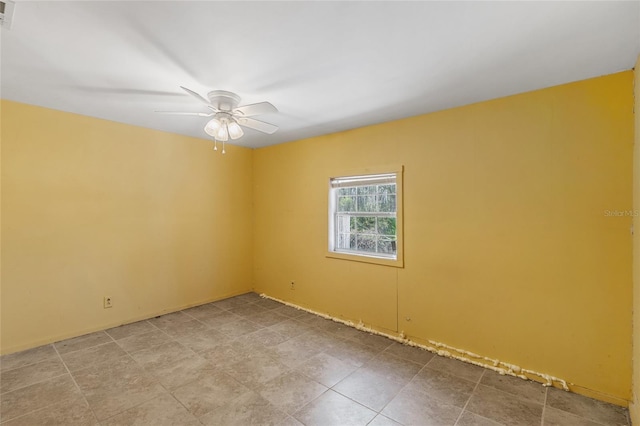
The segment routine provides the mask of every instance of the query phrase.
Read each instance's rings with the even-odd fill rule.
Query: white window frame
[[[329,177],[328,216],[328,246],[327,257],[348,260],[398,267],[403,267],[403,223],[402,204],[403,170],[402,166],[373,169],[333,175]],[[396,249],[395,254],[368,252],[336,248],[339,230],[337,221],[338,216],[348,217],[357,216],[388,217],[396,217],[396,232],[395,241]],[[396,212],[365,212],[341,213],[337,212],[338,189],[347,187],[362,186],[385,183],[395,183],[396,189]]]

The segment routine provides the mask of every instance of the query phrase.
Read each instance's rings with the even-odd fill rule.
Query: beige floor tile
[[[277,360],[286,365],[293,368],[305,362],[310,358],[320,353],[321,349],[319,346],[307,344],[300,339],[301,335],[297,337],[286,341],[280,344],[273,346],[267,352]]]
[[[300,335],[305,333],[309,331],[310,327],[294,319],[290,319],[280,322],[269,327],[269,329],[278,333],[288,338],[292,338]]]
[[[97,332],[62,341],[55,343],[54,345],[58,352],[62,354],[79,350],[84,349],[106,343],[113,341],[113,339],[103,331]]]
[[[310,315],[304,311],[300,309],[297,309],[293,307],[285,305],[283,305],[273,310],[275,312],[279,314],[284,315],[291,318],[299,318],[306,315]]]
[[[304,323],[313,327],[323,329],[326,325],[326,324],[333,321],[310,313],[306,313],[297,318],[298,320]]]
[[[173,390],[183,385],[214,374],[218,371],[212,364],[196,354],[179,360],[169,365],[153,369],[147,368],[147,371],[155,376],[160,383],[168,390]]]
[[[164,389],[151,375],[147,373],[132,359],[128,357],[123,357],[105,367],[102,363],[72,373],[77,383],[87,400],[98,420],[104,420],[135,406],[166,393]]]
[[[388,377],[363,369],[359,369],[333,387],[334,390],[351,399],[375,411],[380,411],[390,402],[405,385],[407,383],[392,377]]]
[[[97,420],[92,412],[83,398],[79,398],[61,402],[51,406],[33,412],[1,424],[8,426],[44,426],[48,425],[79,426],[94,426],[98,425]]]
[[[236,344],[245,345],[248,349],[260,350],[266,347],[273,347],[290,339],[268,328],[263,328],[235,339]]]
[[[363,365],[374,357],[380,353],[380,351],[364,345],[355,342],[342,340],[344,341],[335,341],[329,346],[325,347],[324,352],[334,357],[359,367]]]
[[[377,413],[331,390],[328,390],[318,398],[306,405],[293,415],[306,426],[346,425],[367,425],[375,417]]]
[[[333,335],[340,338],[346,339],[358,335],[359,331],[352,327],[350,327],[343,323],[336,321],[328,320],[323,322],[319,322],[315,327]]]
[[[290,308],[294,309],[299,312],[294,318],[295,318],[300,321],[305,323],[312,318],[318,318],[323,319],[317,315],[313,314],[302,309],[296,309],[294,306]],[[284,308],[289,306],[286,306],[286,305],[273,311],[278,312],[279,310],[283,310]],[[286,315],[289,316],[293,317],[293,315]]]
[[[280,423],[277,424],[277,426],[304,426],[303,424],[293,417],[292,416],[288,416],[287,418]]]
[[[2,394],[0,398],[0,418],[4,421],[12,419],[29,413],[35,410],[41,409],[68,400],[81,398],[81,395],[70,376],[67,374],[62,376],[44,381],[24,388]]]
[[[380,414],[379,414],[367,425],[370,426],[402,426],[401,424]]]
[[[454,375],[469,381],[476,383],[478,382],[485,371],[485,369],[481,367],[454,359],[442,357],[443,356],[434,356],[426,365],[426,367]]]
[[[167,367],[180,360],[194,355],[194,352],[184,346],[178,342],[174,341],[168,341],[168,342],[151,348],[135,352],[130,356],[141,366],[148,369],[154,369]]]
[[[627,412],[625,408],[604,402],[592,399],[573,393],[568,392],[554,388],[548,388],[547,399],[547,405],[554,408],[573,414],[577,416],[607,425],[628,425]]]
[[[197,320],[193,319],[192,320],[181,322],[171,323],[164,325],[161,329],[171,337],[176,338],[183,336],[189,335],[208,330],[209,328],[203,323]]]
[[[234,339],[225,335],[214,329],[207,329],[207,330],[184,336],[175,337],[177,340],[186,347],[198,353],[205,352],[212,349],[217,346],[223,345],[231,342]]]
[[[441,426],[454,425],[463,409],[446,404],[434,399],[430,399],[423,394],[402,390],[380,413],[404,425],[436,425]]]
[[[208,327],[213,329],[217,329],[222,325],[232,322],[238,321],[244,318],[227,311],[222,312],[205,318],[198,319]]]
[[[508,426],[494,421],[470,412],[466,411],[462,413],[455,426]]]
[[[129,353],[133,353],[137,351],[148,349],[168,342],[172,340],[167,334],[159,330],[155,330],[150,332],[131,336],[118,340],[117,344],[122,348]]]
[[[386,337],[378,335],[372,334],[366,332],[358,331],[357,335],[349,339],[351,340],[372,348],[373,349],[379,351],[385,350],[392,345],[394,341]]]
[[[288,372],[290,368],[286,365],[268,356],[261,353],[257,353],[251,358],[243,358],[234,363],[224,367],[224,371],[233,377],[242,384],[252,389],[256,389],[261,385],[274,378],[284,373]]]
[[[127,356],[127,353],[114,342],[104,344],[68,353],[63,354],[62,358],[67,367],[71,371],[76,371],[94,364],[103,363],[114,361],[123,356]]]
[[[256,425],[279,425],[288,420],[288,415],[276,407],[255,392],[251,391],[242,395],[235,400],[223,406],[218,407],[201,417],[200,421],[205,425],[245,426]]]
[[[164,394],[139,405],[129,409],[102,422],[102,426],[196,426],[201,424],[196,417],[190,413],[174,398],[168,394]]]
[[[422,393],[425,397],[432,398],[447,404],[463,408],[466,403],[469,399],[476,385],[476,384],[464,379],[432,369],[424,368],[420,373],[413,378],[407,387],[409,391]]]
[[[544,420],[543,425],[546,426],[603,426],[604,424],[571,414],[567,412],[546,406],[543,414]]]
[[[277,377],[265,383],[259,389],[260,395],[271,402],[271,403],[291,415],[308,403],[316,398],[326,391],[328,388],[296,372],[288,372]]]
[[[221,313],[223,310],[219,308],[212,304],[205,304],[202,305],[183,310],[182,312],[190,316],[195,319],[199,320],[205,318]]]
[[[232,338],[236,338],[259,330],[264,327],[252,322],[245,319],[240,319],[238,320],[219,325],[215,330],[223,334],[228,337]]]
[[[239,348],[232,342],[228,344],[217,345],[204,351],[198,353],[216,367],[220,368],[225,367],[238,362],[245,358],[249,355],[243,349]]]
[[[194,320],[191,316],[186,314],[181,311],[170,313],[155,317],[148,320],[149,323],[158,328],[161,329],[177,324]]]
[[[262,299],[262,297],[258,294],[254,292],[249,292],[236,296],[235,297],[235,298],[241,301],[250,302],[248,303],[255,302]]]
[[[110,335],[114,340],[118,340],[124,338],[134,335],[146,333],[157,330],[152,324],[145,320],[115,327],[107,330],[106,329],[106,333]]]
[[[421,365],[408,360],[396,357],[384,352],[372,358],[364,364],[362,368],[368,369],[377,373],[392,377],[396,377],[400,380],[406,382],[410,381],[421,369]]]
[[[44,361],[58,359],[58,355],[52,345],[46,345],[35,348],[10,354],[0,356],[0,367],[1,371],[12,369]]]
[[[269,327],[278,323],[285,321],[289,319],[289,317],[280,314],[272,310],[266,310],[268,311],[258,313],[252,312],[244,317],[245,318],[262,325],[266,327]]]
[[[236,296],[236,297],[229,298],[214,302],[212,304],[217,307],[225,310],[229,310],[235,307],[239,307],[249,305],[253,302],[246,297],[240,297]]]
[[[321,351],[326,348],[334,346],[338,342],[342,342],[344,341],[328,333],[310,326],[308,331],[292,338],[291,340],[295,341],[297,345],[313,348],[317,349]]]
[[[480,383],[487,386],[509,393],[520,398],[542,404],[544,403],[547,388],[536,382],[522,379],[517,377],[505,375],[501,375],[495,372],[487,370],[482,377]]]
[[[270,310],[276,309],[287,305],[283,305],[283,304],[270,299],[264,298],[261,298],[253,303],[257,306],[263,307],[264,308]]]
[[[34,384],[49,379],[67,374],[67,370],[61,360],[57,358],[36,363],[17,368],[11,370],[3,371],[0,377],[0,388],[3,393]]]
[[[420,348],[402,344],[397,342],[395,342],[385,350],[385,354],[386,353],[393,355],[397,357],[409,360],[419,364],[423,366],[431,360],[434,356],[434,354],[430,352]]]
[[[546,406],[544,412],[544,426],[600,426],[603,425],[581,417],[579,417],[567,412]]]
[[[353,364],[347,363],[324,353],[321,353],[314,356],[296,368],[296,371],[328,387],[332,387],[357,369]]]
[[[512,425],[525,425],[540,424],[542,419],[542,412],[543,406],[540,404],[520,399],[512,395],[484,385],[478,385],[467,405],[466,410],[497,422]]]
[[[232,313],[245,319],[251,316],[256,315],[263,313],[268,312],[267,309],[257,306],[253,304],[242,304],[242,305],[230,307],[228,310],[229,313]]]
[[[226,406],[245,393],[249,392],[249,389],[241,384],[229,375],[219,371],[183,386],[173,391],[173,396],[178,400],[193,414],[198,418],[214,410]]]

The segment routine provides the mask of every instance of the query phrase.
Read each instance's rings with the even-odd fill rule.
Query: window
[[[331,178],[329,194],[329,256],[363,261],[374,259],[373,263],[388,264],[384,260],[397,262],[400,245],[398,211],[401,192],[398,177],[401,173],[395,173],[371,174]],[[375,259],[384,261],[378,263]]]

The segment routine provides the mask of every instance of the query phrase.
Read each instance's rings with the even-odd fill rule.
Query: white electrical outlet
[[[113,300],[111,297],[107,296],[105,296],[104,299],[104,307],[105,309],[113,307]]]

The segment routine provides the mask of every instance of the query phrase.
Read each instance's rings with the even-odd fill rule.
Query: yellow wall
[[[251,246],[252,150],[229,146],[225,155],[212,151],[212,142],[2,100],[2,214],[1,351],[5,353],[162,313],[247,291],[251,288]],[[114,308],[103,310],[103,296],[112,296]]]
[[[382,331],[403,332],[418,341],[433,340],[565,379],[575,385],[572,389],[619,402],[630,399],[631,375],[632,244],[629,233],[630,217],[609,217],[604,211],[628,211],[632,209],[633,72],[626,72],[388,123],[256,150],[254,154],[254,278],[256,290],[333,316],[363,322]],[[336,171],[404,164],[404,269],[326,258],[328,177]]]
[[[633,399],[630,408],[630,412],[633,424],[640,424],[640,55],[635,65],[634,80],[634,87],[635,103],[634,107],[635,115],[635,133],[633,179],[633,209],[637,216],[634,216],[633,225],[634,229],[633,246],[633,310],[634,308],[633,325]]]
[[[252,151],[232,146],[224,157],[211,151],[211,142],[5,101],[1,105],[2,178],[1,237],[1,352],[5,353],[247,291],[253,279],[257,291],[338,317],[359,321],[385,332],[403,332],[419,342],[433,340],[565,379],[578,391],[611,400],[631,398],[632,243],[629,234],[630,217],[607,216],[605,212],[639,209],[638,176],[632,181],[633,109],[632,71],[617,74],[370,127]],[[405,268],[398,268],[327,258],[327,177],[337,171],[404,164]],[[113,296],[115,307],[102,309],[102,296]],[[640,255],[633,264],[637,287]],[[640,163],[636,133],[636,174]]]

